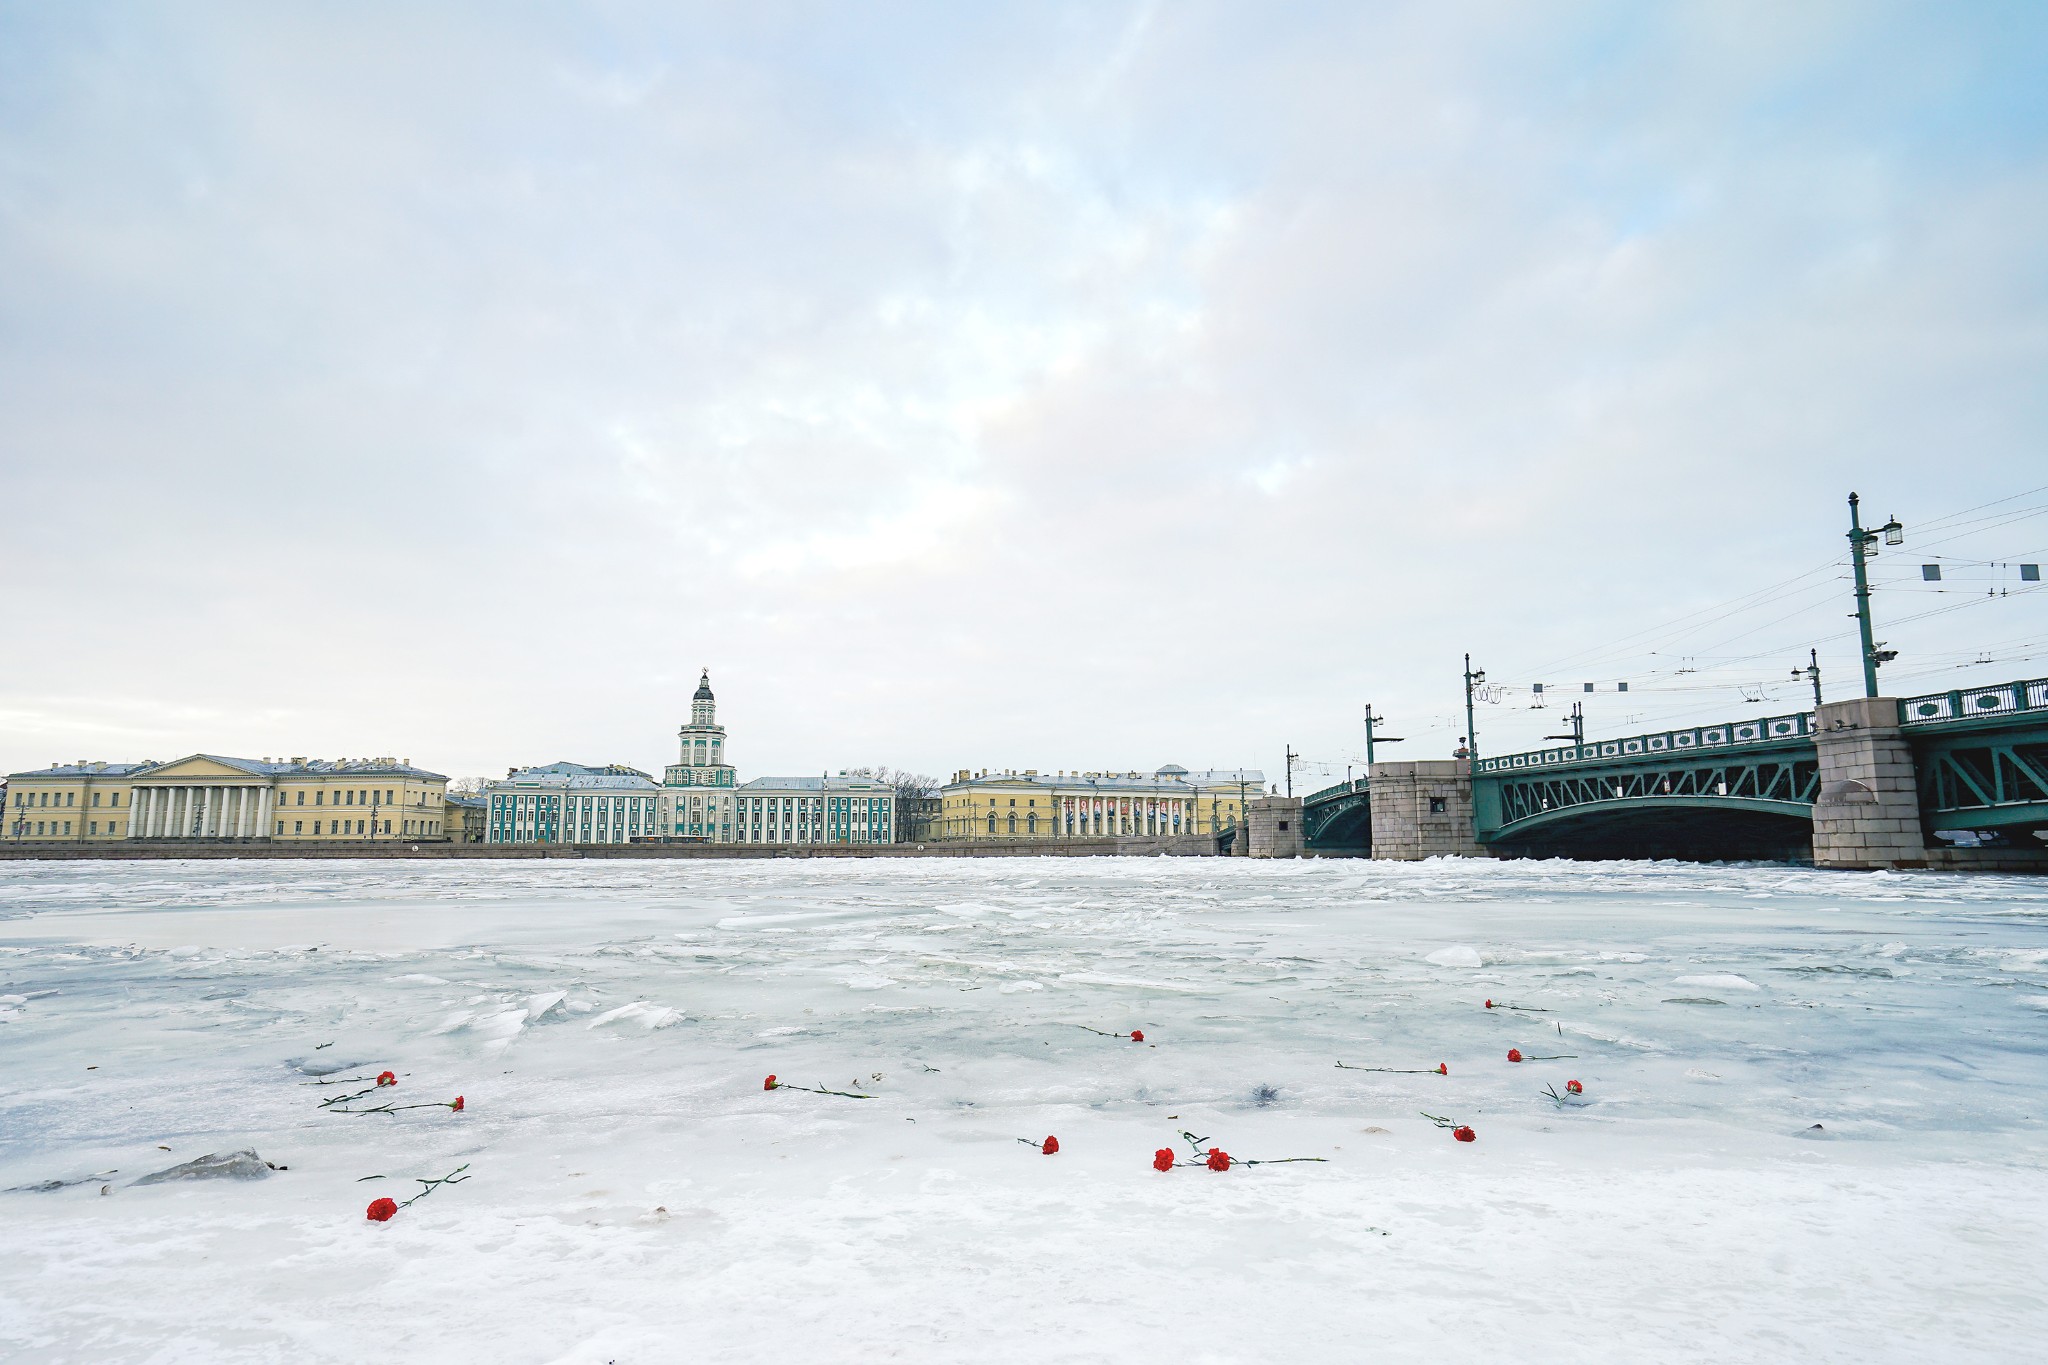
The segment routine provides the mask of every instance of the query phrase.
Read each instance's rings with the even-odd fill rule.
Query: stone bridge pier
[[[1913,751],[1900,724],[1900,703],[1896,698],[1880,697],[1825,703],[1815,712],[1820,785],[1813,812],[1813,859],[1818,868],[1875,869],[1927,867],[1931,861],[1923,830],[1920,793]]]
[[[1473,818],[1473,797],[1470,759],[1374,763],[1369,771],[1372,858],[1415,861],[1438,856],[1492,856],[1476,839]]]

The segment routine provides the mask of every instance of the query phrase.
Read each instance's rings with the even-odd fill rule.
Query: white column
[[[220,830],[221,797],[223,788],[213,785],[208,785],[202,789],[199,830],[201,837],[208,838],[218,837]]]
[[[259,791],[258,806],[259,822],[260,828],[258,832],[261,837],[274,837],[274,825],[275,793],[273,787],[265,787]]]
[[[143,830],[146,837],[160,837],[158,832],[161,826],[163,799],[163,788],[152,786],[144,791],[147,813],[144,821]]]

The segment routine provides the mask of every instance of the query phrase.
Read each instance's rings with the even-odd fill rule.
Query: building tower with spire
[[[726,730],[716,722],[716,705],[706,668],[692,697],[689,721],[679,730],[680,750],[679,762],[664,769],[663,820],[671,838],[685,841],[734,842],[735,767],[726,761]]]

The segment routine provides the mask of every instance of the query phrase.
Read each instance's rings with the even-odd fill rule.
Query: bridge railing
[[[1927,725],[2048,710],[2048,679],[2035,679],[1988,687],[1955,690],[1900,699],[1901,725]]]
[[[1491,757],[1481,757],[1477,766],[1481,774],[1499,774],[1621,759],[1673,757],[1811,737],[1815,733],[1813,713],[1798,714],[1672,730],[1647,735]]]
[[[1312,793],[1305,798],[1305,804],[1315,804],[1338,797],[1367,790],[1367,778],[1359,778],[1347,782],[1338,784]]]

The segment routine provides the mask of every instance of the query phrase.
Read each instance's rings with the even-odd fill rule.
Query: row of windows
[[[51,806],[76,807],[79,793],[73,791],[61,792],[43,791],[39,793],[22,790],[15,793],[15,804],[17,808],[30,807],[46,808]],[[90,803],[94,808],[101,805],[102,793],[94,792]],[[109,804],[115,807],[120,807],[120,793],[110,793],[112,799]]]
[[[381,802],[377,799],[378,794],[374,789],[350,790],[329,793],[326,789],[314,789],[312,805],[361,806],[381,805],[389,807],[397,804],[395,789],[383,789]],[[307,805],[305,789],[297,789],[293,800],[293,793],[282,793],[280,804]],[[415,805],[424,807],[427,803],[427,795],[423,792],[416,794]],[[330,803],[323,798],[330,793],[336,798]]]

